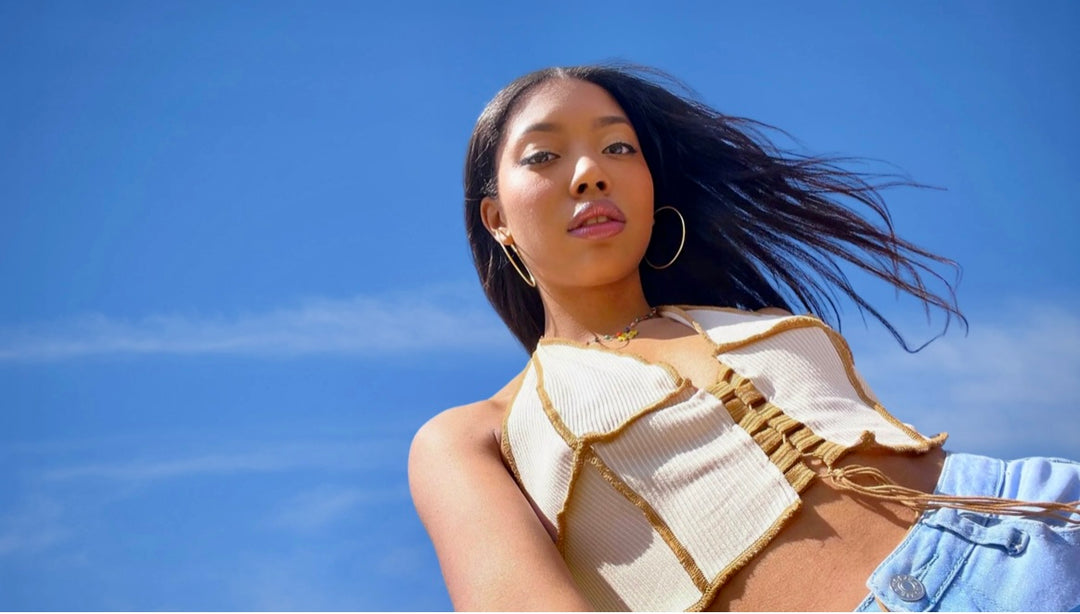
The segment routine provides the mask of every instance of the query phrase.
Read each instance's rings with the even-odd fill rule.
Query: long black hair
[[[911,350],[894,326],[856,292],[837,261],[845,261],[921,300],[928,311],[932,305],[946,312],[946,329],[953,314],[967,326],[956,304],[954,287],[934,266],[951,267],[959,275],[959,265],[898,237],[879,189],[899,184],[916,185],[893,177],[852,172],[838,166],[843,160],[782,152],[762,132],[771,127],[749,119],[724,115],[687,95],[674,94],[672,90],[690,91],[669,75],[647,68],[619,64],[548,68],[522,76],[497,93],[480,114],[468,146],[464,174],[466,231],[484,292],[499,315],[527,350],[532,352],[544,330],[544,311],[539,292],[522,281],[483,224],[479,206],[483,197],[497,197],[497,155],[510,114],[531,89],[548,80],[566,78],[590,82],[606,90],[623,109],[636,132],[654,183],[654,208],[674,204],[685,218],[687,236],[682,254],[671,267],[657,271],[643,263],[640,270],[645,297],[651,305],[676,304],[727,306],[753,310],[771,306],[792,310],[792,303],[839,325],[835,294],[837,290],[880,321],[906,349]],[[677,248],[677,244],[663,251],[650,244],[650,261],[663,264]],[[654,230],[653,243],[669,243],[682,229],[673,221],[668,236]],[[945,284],[946,297],[928,290],[926,277]],[[867,209],[875,223],[848,205]]]

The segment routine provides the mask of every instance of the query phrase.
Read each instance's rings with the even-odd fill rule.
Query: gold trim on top
[[[769,314],[774,321],[765,331],[734,342],[718,343],[688,311],[705,310],[744,314],[749,312],[732,308],[667,306],[660,308],[660,314],[690,327],[703,337],[713,349],[713,358],[720,364],[716,382],[701,389],[719,400],[734,420],[756,443],[798,495],[819,475],[804,463],[804,456],[818,457],[833,472],[836,461],[849,452],[876,444],[897,452],[923,452],[943,444],[946,434],[928,438],[898,420],[873,398],[857,374],[850,348],[841,336],[816,317]],[[767,530],[710,581],[666,523],[646,499],[636,492],[607,466],[592,447],[594,443],[614,440],[640,418],[653,412],[686,401],[679,396],[698,390],[669,363],[649,360],[634,354],[563,339],[541,339],[529,362],[535,372],[537,396],[551,425],[574,453],[564,500],[556,518],[556,547],[565,557],[566,521],[578,480],[587,463],[594,465],[603,479],[641,510],[650,525],[670,547],[703,595],[689,610],[699,610],[711,604],[721,586],[769,543],[801,506],[801,497],[788,507]],[[854,445],[839,444],[825,439],[769,401],[751,381],[720,359],[721,353],[744,347],[784,332],[803,328],[818,328],[824,331],[843,367],[849,382],[861,401],[914,441],[910,444],[878,444],[872,431],[865,430]],[[663,368],[670,377],[673,389],[661,399],[635,412],[608,433],[585,433],[580,436],[570,431],[553,404],[546,390],[543,365],[537,354],[541,346],[558,345],[632,359],[643,366]],[[503,449],[519,482],[508,434],[509,415],[518,399],[519,388],[503,419]],[[848,491],[860,488],[847,475],[836,474],[833,479],[847,484]]]
[[[511,471],[512,475],[521,488],[525,488],[517,466],[510,442],[508,425],[511,414],[523,387],[524,381],[527,379],[529,370],[532,366],[533,359],[531,357],[524,370],[524,375],[518,387],[507,404],[501,423],[500,451],[505,463]]]
[[[553,338],[542,338],[538,341],[537,348],[533,353],[534,357],[541,346],[562,346],[592,352],[600,352],[631,359],[647,367],[663,368],[676,384],[684,378],[674,366],[664,361],[651,361],[636,354],[602,346],[592,345],[571,339]],[[662,315],[664,308],[659,308]]]
[[[544,375],[542,362],[537,359],[533,361],[537,379],[537,394],[544,412],[549,422],[556,431],[573,451],[573,458],[562,505],[556,515],[555,523],[556,533],[556,547],[560,554],[564,554],[565,535],[566,533],[565,518],[569,502],[584,461],[583,448],[583,442],[570,431],[553,405],[544,385]]]
[[[641,409],[637,412],[629,416],[613,429],[607,432],[583,434],[580,438],[585,445],[591,445],[595,443],[605,443],[615,439],[641,418],[653,412],[673,406],[688,400],[691,395],[685,394],[695,389],[689,381],[685,380],[674,390],[663,398]],[[680,399],[684,395],[687,399]]]
[[[650,503],[615,474],[592,448],[592,444],[614,439],[642,417],[658,410],[677,404],[676,400],[694,388],[690,382],[673,371],[676,388],[661,399],[642,408],[624,420],[614,429],[605,433],[591,433],[578,436],[569,429],[554,406],[546,390],[543,363],[538,357],[534,357],[533,365],[536,373],[538,396],[545,413],[553,427],[573,450],[574,454],[565,497],[561,508],[556,515],[556,548],[564,557],[568,530],[566,524],[576,485],[586,462],[594,466],[605,481],[642,512],[652,528],[665,541],[698,589],[703,591],[708,587],[708,581],[693,557]]]
[[[536,372],[537,384],[537,393],[543,409],[550,423],[556,431],[571,448],[576,448],[581,444],[580,440],[566,425],[563,421],[559,412],[555,409],[544,384],[544,369],[541,361],[535,360],[534,367]]]
[[[811,315],[781,315],[773,313],[762,314],[775,322],[765,331],[737,341],[720,343],[711,337],[706,329],[691,315],[690,311],[711,311],[741,315],[761,314],[766,308],[754,311],[725,307],[682,305],[666,305],[657,307],[659,314],[686,326],[697,332],[714,350],[714,356],[719,362],[719,354],[741,348],[787,331],[805,328],[817,328],[825,332],[844,368],[850,384],[865,404],[879,413],[886,421],[917,442],[911,445],[899,444],[886,446],[898,452],[925,452],[942,443],[948,434],[942,433],[929,438],[896,419],[886,408],[873,399],[855,373],[854,358],[844,338],[818,317]],[[652,361],[635,354],[610,348],[593,346],[570,339],[552,338],[541,338],[537,345],[561,345],[589,351],[605,352],[613,355],[632,359],[646,366],[663,368],[677,382],[685,378],[667,361]]]
[[[874,410],[884,419],[914,441],[912,444],[898,444],[885,446],[899,452],[926,452],[942,441],[948,435],[942,434],[929,438],[898,420],[883,406],[872,398],[856,374],[853,357],[850,348],[842,336],[817,317],[809,315],[781,316],[766,330],[737,341],[721,343],[713,339],[687,310],[717,311],[729,313],[741,313],[728,308],[706,307],[678,307],[664,308],[678,311],[698,330],[702,332],[715,349],[715,357],[720,360],[719,355],[759,342],[784,332],[806,328],[815,328],[824,332],[832,345],[836,354],[844,368],[850,385],[866,406]]]
[[[705,336],[720,353],[726,352],[755,343],[779,333],[788,330],[810,326],[818,326],[827,328],[823,321],[811,315],[772,316],[768,317],[772,322],[770,327],[763,331],[738,340],[721,343],[712,338],[704,328],[690,315],[689,311],[711,311],[747,315],[751,313],[728,308],[683,306],[669,308],[678,310],[694,323],[695,328],[702,332]]]
[[[646,367],[664,368],[669,376],[672,389],[662,397],[631,414],[610,431],[597,433],[593,432],[583,433],[579,435],[574,433],[562,422],[560,414],[554,407],[544,388],[540,401],[544,404],[545,412],[559,416],[560,423],[566,430],[567,434],[575,440],[584,442],[605,441],[616,435],[643,416],[673,403],[676,398],[692,390],[696,390],[690,380],[680,375],[672,366],[665,364],[654,364],[640,357],[603,348],[593,348],[583,344],[577,349],[584,349],[608,352],[620,357],[633,358]],[[534,354],[534,360],[538,366],[542,364],[542,360]],[[552,341],[553,344],[563,344],[563,341]],[[566,345],[575,344],[577,342],[567,342]]]
[[[854,359],[850,347],[840,334],[822,323],[821,327],[832,343],[844,367],[850,383],[859,395],[863,402],[877,411],[885,420],[898,428],[910,437],[924,442],[924,446],[914,449],[914,451],[924,452],[930,449],[932,442],[941,436],[942,443],[947,434],[941,433],[932,438],[928,438],[912,428],[898,420],[867,391],[861,379],[857,375],[854,363]]]
[[[769,528],[709,582],[700,599],[685,610],[688,611],[700,612],[710,605],[715,599],[721,587],[736,573],[765,548],[786,525],[790,519],[802,506],[802,502],[799,498],[786,508]]]
[[[578,436],[570,430],[553,404],[544,386],[544,374],[543,361],[534,357],[533,364],[537,380],[537,393],[542,407],[551,425],[573,451],[573,459],[564,500],[555,518],[556,538],[555,545],[560,554],[565,554],[566,526],[566,518],[576,484],[585,463],[596,455],[591,448],[591,442],[606,440],[611,433],[618,434],[641,417],[666,406],[690,388],[690,383],[683,378],[677,376],[678,387],[658,401],[638,410],[611,432]],[[659,531],[661,527],[654,525],[655,529]],[[645,500],[635,493],[638,499]]]
[[[565,495],[559,510],[556,514],[555,522],[556,534],[555,545],[558,552],[565,560],[565,548],[567,532],[566,519],[573,498],[572,494],[583,469],[588,449],[582,445],[573,448],[573,458]]]
[[[586,453],[588,457],[587,462],[595,467],[604,480],[642,512],[653,529],[664,541],[672,551],[699,591],[705,592],[709,586],[708,580],[690,553],[659,514],[645,498],[635,491],[613,471],[606,464],[592,449],[588,449]]]

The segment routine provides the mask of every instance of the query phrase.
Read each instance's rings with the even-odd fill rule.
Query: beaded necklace
[[[659,307],[652,307],[650,311],[633,319],[621,332],[611,335],[606,334],[602,335],[594,334],[594,338],[589,342],[599,344],[603,341],[613,341],[626,342],[638,336],[639,332],[636,328],[637,325],[644,321],[655,318],[659,315]]]

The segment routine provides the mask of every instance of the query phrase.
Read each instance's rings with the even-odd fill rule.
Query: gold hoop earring
[[[678,248],[674,256],[665,264],[661,266],[655,265],[645,258],[646,264],[656,270],[662,270],[671,266],[680,256],[685,244],[686,236],[686,227],[685,220],[680,212],[674,206],[665,206],[654,210],[654,221],[656,213],[669,209],[673,211],[678,215],[682,230],[682,234]]]
[[[508,251],[507,245],[500,242],[498,242],[502,248],[509,262],[528,286],[532,287],[536,287],[536,281],[532,274],[528,270],[523,260],[520,267],[510,255],[509,250],[513,250],[514,254],[520,259],[521,258],[515,246],[511,244]],[[522,266],[525,269],[523,273]]]

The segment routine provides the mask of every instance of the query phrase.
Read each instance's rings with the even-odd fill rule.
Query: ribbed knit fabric
[[[944,435],[930,440],[895,419],[880,406],[855,372],[848,347],[841,337],[814,317],[769,315],[716,308],[665,307],[661,314],[696,329],[714,345],[721,375],[712,386],[700,391],[671,367],[603,348],[556,340],[542,340],[533,355],[522,384],[506,415],[503,432],[503,453],[517,480],[556,531],[556,543],[577,583],[595,608],[602,610],[700,610],[709,604],[720,586],[768,543],[799,506],[799,493],[814,476],[801,457],[813,455],[830,465],[855,446],[878,445],[898,451],[925,451],[944,442]]]

